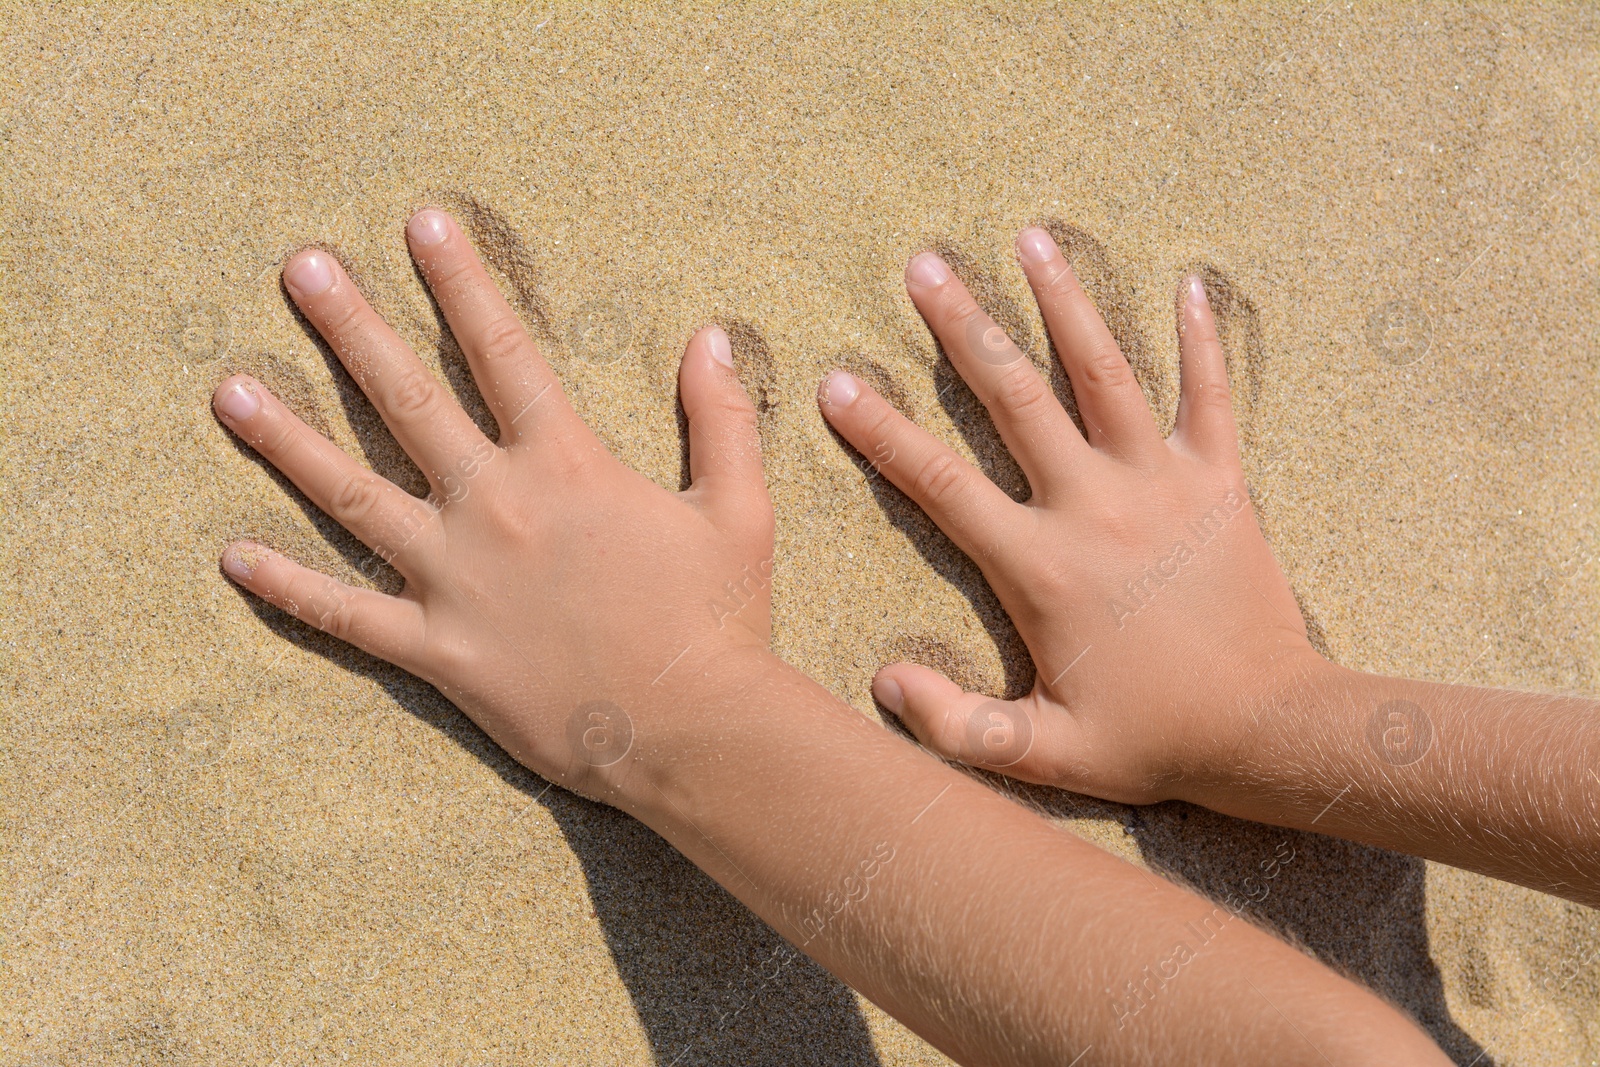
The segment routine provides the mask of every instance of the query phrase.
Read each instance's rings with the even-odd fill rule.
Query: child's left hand
[[[219,416],[322,508],[394,566],[407,582],[397,597],[346,585],[252,542],[229,545],[223,568],[246,588],[309,623],[432,682],[518,760],[548,778],[627,807],[643,761],[627,759],[636,745],[661,757],[683,714],[702,694],[732,692],[775,660],[768,651],[773,518],[763,479],[755,412],[734,371],[728,336],[716,326],[701,330],[688,344],[679,385],[689,422],[692,487],[672,494],[616,461],[571,409],[555,376],[455,224],[440,211],[419,212],[407,226],[411,248],[500,427],[499,443],[489,441],[409,348],[377,315],[331,255],[313,248],[294,257],[284,272],[288,292],[337,353],[432,486],[428,501],[418,499],[368,470],[307,426],[255,379],[240,375],[221,383],[213,400]]]

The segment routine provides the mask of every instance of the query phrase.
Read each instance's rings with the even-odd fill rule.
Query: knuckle
[[[859,435],[860,450],[865,455],[874,456],[883,454],[886,450],[891,457],[894,453],[895,421],[897,413],[885,405],[871,415]]]
[[[992,320],[970,296],[964,293],[950,296],[950,305],[947,310],[947,320],[953,330],[958,331],[959,337],[970,338],[982,334],[994,325]]]
[[[348,640],[352,628],[353,612],[348,595],[340,591],[329,591],[325,599],[321,601],[317,625],[325,632],[341,640]]]
[[[391,545],[385,546],[390,560],[397,558],[400,554],[417,545],[429,543],[438,521],[438,512],[426,505],[404,508],[390,531]]]
[[[369,517],[378,505],[382,495],[379,486],[368,476],[352,473],[344,478],[333,494],[331,502],[335,516],[343,522],[360,520]]]
[[[1210,412],[1230,412],[1232,408],[1232,393],[1227,381],[1225,377],[1218,380],[1207,380],[1203,387],[1195,391],[1188,400],[1195,409]]]
[[[282,593],[280,601],[285,610],[298,619],[342,640],[346,638],[351,629],[351,593],[332,580],[320,575],[300,575],[291,580]]]
[[[1027,780],[1047,783],[1061,787],[1084,780],[1080,770],[1054,745],[1035,743],[1008,771]]]
[[[591,478],[597,461],[597,454],[589,449],[571,449],[563,448],[552,450],[544,458],[545,470],[554,478],[566,484],[583,484]]]
[[[1095,388],[1110,390],[1123,387],[1133,381],[1132,369],[1119,349],[1112,343],[1102,343],[1088,352],[1083,363],[1084,374],[1088,383]]]
[[[924,743],[945,758],[958,759],[961,754],[966,733],[964,717],[954,713],[952,709],[944,709],[923,718]]]
[[[1026,581],[1026,586],[1032,592],[1034,601],[1042,605],[1057,606],[1068,602],[1073,595],[1081,591],[1083,583],[1073,568],[1065,561],[1051,561],[1039,567]]]
[[[301,432],[292,419],[276,417],[269,420],[268,425],[263,428],[257,447],[260,452],[277,460],[285,458],[299,442]]]
[[[952,452],[941,450],[930,457],[921,467],[913,479],[911,495],[928,506],[939,506],[947,503],[959,490],[963,482],[963,471],[961,462]]]
[[[1054,299],[1065,299],[1074,297],[1081,287],[1073,271],[1064,258],[1058,257],[1043,267],[1038,279],[1039,288]]]
[[[511,359],[524,353],[528,342],[527,335],[520,322],[514,316],[506,315],[495,319],[482,329],[478,336],[477,348],[484,361],[494,363]]]
[[[402,370],[389,390],[386,406],[390,412],[402,416],[416,416],[431,408],[439,395],[439,385],[420,364],[414,364]]]
[[[542,537],[540,517],[532,512],[528,502],[515,494],[495,493],[476,501],[473,507],[474,521],[492,534],[493,538],[508,545],[536,552]]]
[[[1014,342],[1006,329],[1000,325],[968,296],[964,294],[960,297],[962,303],[953,328],[964,343],[965,354],[986,364],[997,366],[1010,366],[1027,361],[1026,357]]]
[[[483,665],[480,658],[474,651],[474,643],[460,638],[440,636],[428,641],[423,649],[421,658],[428,666],[428,677],[451,681],[474,678],[481,678]]]
[[[741,437],[759,433],[759,416],[752,404],[741,394],[728,393],[711,400],[712,408],[718,421],[722,423],[726,429]]]
[[[1143,544],[1146,538],[1147,524],[1143,516],[1127,505],[1119,503],[1110,503],[1102,506],[1095,520],[1100,530],[1102,540],[1120,550]]]
[[[351,595],[341,589],[328,589],[319,604],[319,610],[316,625],[325,632],[341,640],[348,641],[353,628],[354,614]]]
[[[432,286],[437,289],[446,289],[453,288],[469,280],[474,266],[472,259],[469,255],[461,254],[458,249],[457,254],[445,254],[434,259],[432,268],[429,273]]]
[[[333,337],[342,337],[356,328],[359,324],[364,308],[361,302],[346,293],[342,299],[324,309],[321,319],[324,332]]]
[[[1037,413],[1041,414],[1046,401],[1054,399],[1042,378],[1028,361],[1019,361],[1003,371],[995,382],[994,393],[996,401],[1001,407],[1015,415],[1031,416]]]
[[[776,528],[775,513],[765,497],[752,492],[747,498],[745,506],[738,510],[742,520],[741,528],[746,537],[762,545],[770,555]]]

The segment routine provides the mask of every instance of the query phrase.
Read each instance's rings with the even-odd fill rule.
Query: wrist
[[[588,755],[580,739],[574,746],[582,793],[616,806],[653,826],[677,804],[681,806],[695,778],[739,755],[739,751],[766,728],[758,709],[771,703],[758,695],[805,677],[765,647],[751,645],[732,648],[690,663],[681,663],[642,693],[625,720],[632,738],[626,755],[600,766],[584,767]]]
[[[1213,731],[1190,746],[1191,757],[1185,761],[1179,799],[1218,809],[1220,799],[1234,800],[1287,777],[1301,761],[1289,758],[1296,743],[1310,740],[1320,707],[1334,690],[1346,686],[1357,673],[1331,662],[1307,645],[1277,652],[1248,672],[1222,709],[1203,709],[1201,721],[1220,715],[1228,728]]]

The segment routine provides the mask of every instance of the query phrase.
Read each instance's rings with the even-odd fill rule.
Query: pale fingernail
[[[243,546],[230,546],[223,554],[222,562],[225,572],[234,578],[242,581],[250,578],[253,574],[257,561],[254,556],[247,556]]]
[[[872,687],[875,698],[886,708],[897,715],[902,712],[904,705],[904,695],[901,686],[892,678],[885,676],[880,676],[874,680]]]
[[[1049,262],[1054,256],[1056,252],[1055,244],[1048,233],[1039,227],[1030,227],[1020,233],[1017,240],[1017,249],[1020,256],[1028,262],[1038,264]]]
[[[235,384],[222,392],[216,399],[216,408],[221,415],[232,420],[241,421],[252,416],[260,409],[261,403],[260,397],[252,385],[240,382]]]
[[[1191,275],[1186,284],[1186,300],[1191,306],[1202,307],[1208,304],[1202,281],[1198,275]]]
[[[329,255],[320,251],[301,255],[285,269],[284,277],[287,284],[302,296],[313,296],[321,293],[332,287],[334,278]]]
[[[408,233],[412,242],[419,246],[429,246],[443,242],[448,235],[448,220],[444,213],[434,209],[426,209],[413,216],[408,225]]]
[[[854,402],[860,394],[860,386],[858,381],[853,375],[841,370],[834,370],[824,377],[819,386],[818,399],[823,405],[831,407],[844,407]]]
[[[908,266],[906,275],[909,282],[922,287],[935,287],[941,285],[950,278],[950,272],[940,257],[931,252],[924,252],[915,257]]]
[[[706,345],[711,358],[717,363],[725,368],[731,369],[733,365],[733,358],[731,348],[731,342],[728,336],[720,326],[712,326],[707,330]]]

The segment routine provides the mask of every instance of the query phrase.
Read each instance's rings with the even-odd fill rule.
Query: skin
[[[1385,678],[1332,665],[1312,648],[1293,594],[1248,505],[1223,351],[1199,279],[1187,279],[1176,302],[1182,361],[1180,406],[1171,436],[1163,440],[1127,362],[1048,233],[1033,227],[1018,236],[1018,255],[1070,379],[1086,429],[1080,434],[1042,378],[937,257],[925,252],[907,268],[910,296],[990,415],[1031,485],[1032,499],[1017,504],[950,449],[906,420],[868,386],[837,370],[825,384],[823,411],[832,425],[926,511],[981,568],[1032,652],[1039,673],[1032,693],[1012,703],[965,691],[933,670],[910,663],[891,664],[874,678],[874,694],[934,752],[1026,779],[1130,804],[1182,799],[1260,822],[1319,831],[1426,857],[1600,906],[1600,701]],[[1000,725],[990,750],[971,745],[974,714]]]
[[[284,280],[293,299],[339,355],[433,487],[425,502],[378,478],[309,429],[255,380],[239,375],[220,384],[213,399],[220,419],[405,576],[396,597],[342,584],[254,543],[232,543],[223,554],[224,571],[254,594],[431,682],[530,770],[641,818],[806,952],[962,1064],[1307,1063],[1448,1063],[1415,1027],[1377,998],[1217,906],[1111,856],[1015,804],[844,704],[768,651],[773,518],[762,480],[755,411],[733,371],[727,335],[711,326],[688,342],[679,390],[690,427],[691,488],[673,494],[617,463],[570,409],[555,378],[453,221],[430,209],[408,224],[410,247],[501,429],[489,443],[326,253],[309,249],[288,262]],[[869,412],[865,393],[843,406],[835,377],[827,401],[840,412]],[[1241,879],[1288,858],[1242,857]]]

